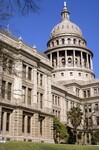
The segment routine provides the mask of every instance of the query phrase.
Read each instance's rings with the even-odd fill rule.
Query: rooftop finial
[[[64,3],[64,7],[66,7],[66,0]]]
[[[62,21],[68,19],[69,21],[70,14],[66,6],[66,1],[64,1],[64,6],[61,13],[62,17]]]
[[[9,28],[9,23],[7,26],[7,30],[9,30],[10,26]]]

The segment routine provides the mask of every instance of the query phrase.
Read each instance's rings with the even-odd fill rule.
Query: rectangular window
[[[97,93],[97,89],[94,89],[94,94],[96,97]]]
[[[60,111],[58,111],[58,117],[60,120]]]
[[[88,130],[88,118],[85,118],[86,129],[87,128]]]
[[[87,94],[89,98],[90,96],[90,90],[87,90]]]
[[[11,60],[9,60],[8,67],[8,71],[11,75],[13,68],[13,61]]]
[[[3,130],[4,118],[3,120],[4,116],[4,112],[2,112],[1,115],[1,131]]]
[[[30,133],[31,129],[31,117],[29,115],[27,118],[27,133]]]
[[[39,83],[39,73],[37,71],[37,86]]]
[[[4,81],[2,81],[2,98],[5,98],[5,90],[6,82]]]
[[[26,131],[25,130],[25,115],[23,115],[22,122],[22,132]]]
[[[68,111],[68,101],[66,101],[66,108]]]
[[[79,74],[79,77],[81,77],[81,73],[77,73]]]
[[[44,94],[40,93],[40,107],[42,110],[43,106],[43,95]]]
[[[11,90],[12,84],[10,83],[8,83],[7,94],[7,99],[10,100],[11,100]]]
[[[97,125],[99,125],[99,116],[95,117],[97,118]]]
[[[56,112],[56,117],[58,117],[57,113],[57,109]]]
[[[26,79],[26,65],[23,64],[22,73],[22,78],[25,79]]]
[[[53,110],[53,115],[55,112],[55,110]]]
[[[76,96],[80,97],[79,96],[79,91],[80,91],[77,87],[76,90]]]
[[[88,111],[88,106],[86,104],[84,107],[86,114]]]
[[[3,71],[6,72],[7,64],[7,60],[8,60],[6,56],[3,56]]]
[[[40,86],[44,85],[43,84],[43,76],[44,75],[40,74]]]
[[[28,67],[28,79],[31,80],[32,74],[32,68]]]
[[[83,95],[85,99],[86,97],[86,91],[83,91]]]
[[[95,111],[98,111],[98,104],[96,102],[95,107]]]
[[[52,95],[52,102],[54,105],[54,95]]]
[[[61,73],[61,76],[64,76],[64,73]]]
[[[57,96],[55,96],[55,105],[57,105]]]
[[[58,107],[60,104],[60,97],[58,97]]]
[[[31,91],[32,91],[29,87],[28,89],[28,101],[27,99],[29,106],[31,103]]]
[[[73,76],[73,72],[70,72],[70,76]]]
[[[42,120],[40,120],[40,135],[42,135]]]
[[[90,113],[92,110],[91,106],[92,108],[91,104],[88,105],[89,111]]]
[[[39,92],[37,92],[37,104],[39,101]]]
[[[6,131],[9,131],[10,123],[10,113],[7,112],[6,121]]]
[[[55,78],[55,74],[53,74],[54,79]]]
[[[22,102],[25,103],[26,99],[26,87],[22,86]]]

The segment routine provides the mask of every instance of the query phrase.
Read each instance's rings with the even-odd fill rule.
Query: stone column
[[[86,53],[87,59],[87,66],[85,67],[89,68],[89,64],[88,57],[88,53]]]
[[[51,76],[48,76],[48,86],[47,84],[48,88],[48,92],[47,96],[48,102],[48,106],[51,112],[52,110],[52,99],[51,86]]]
[[[75,50],[73,50],[73,64],[75,68]]]
[[[83,67],[84,66],[83,61],[83,55],[81,50],[81,67]]]
[[[37,104],[37,69],[35,67],[33,70],[33,84],[34,82],[33,91],[33,103]]]
[[[27,115],[25,115],[24,128],[25,137],[27,134]]]
[[[34,133],[35,141],[39,141],[40,136],[39,132],[40,134],[39,125],[39,118],[38,113],[35,113],[33,119],[34,117]]]
[[[90,58],[91,70],[93,70],[93,65],[92,60],[92,56],[90,54]]]
[[[65,50],[65,66],[67,66],[67,50]]]
[[[59,51],[57,51],[57,67],[61,66],[60,65],[59,59],[60,61],[59,56]]]
[[[40,73],[38,71],[38,85],[40,85]]]
[[[47,111],[48,105],[47,92],[48,87],[47,82],[47,75],[44,75],[44,90],[45,88],[43,97],[44,103],[43,101],[44,107],[42,107],[46,109],[43,111]]]
[[[20,109],[15,109],[13,112],[13,128],[12,126],[13,130],[13,133],[16,140],[20,140],[19,137],[20,136],[22,135],[22,123],[23,111]]]
[[[52,53],[50,53],[50,60],[52,66]]]
[[[46,118],[45,116],[44,123],[44,131],[43,129],[44,133],[44,140],[46,140],[48,142],[52,142],[53,144],[53,136],[52,132],[53,126],[53,119],[52,121],[53,118],[49,116],[47,116]]]
[[[26,90],[25,99],[26,104],[25,104],[27,107],[28,103],[28,88],[26,86]]]
[[[5,135],[6,131],[6,122],[7,112],[4,112],[3,119],[3,132]]]
[[[15,70],[17,74],[18,75],[14,75],[14,79],[13,88],[13,94],[14,100],[12,102],[19,104],[20,104],[21,101],[22,103],[22,62],[20,61],[16,61],[15,64]]]
[[[91,146],[91,133],[89,133],[89,143]]]
[[[86,132],[84,138],[85,144],[84,142],[85,146],[87,143],[87,133]]]

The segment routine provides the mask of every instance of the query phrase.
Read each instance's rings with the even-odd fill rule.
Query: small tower
[[[62,21],[68,19],[70,19],[70,12],[68,10],[66,6],[66,2],[64,2],[64,6],[61,13],[62,19]]]

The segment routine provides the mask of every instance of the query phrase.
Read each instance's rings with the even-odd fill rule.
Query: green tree
[[[66,126],[60,122],[58,118],[55,117],[53,121],[53,127],[54,135],[54,139],[55,143],[57,143],[61,142],[66,143],[68,140],[69,134],[67,132]]]
[[[77,128],[81,123],[83,116],[83,114],[80,108],[78,107],[73,107],[69,110],[71,111],[68,111],[67,115],[69,120],[70,120],[71,123],[73,127],[75,135],[76,135],[76,142],[77,140]]]
[[[93,132],[92,137],[92,144],[99,144],[99,130],[95,132]]]
[[[40,0],[0,0],[0,26],[1,28],[4,27],[4,22],[5,22],[9,19],[15,15],[16,12],[17,14],[20,13],[22,15],[26,15],[30,13],[31,12],[35,13],[36,11],[36,13],[39,12],[40,9],[39,4]]]

